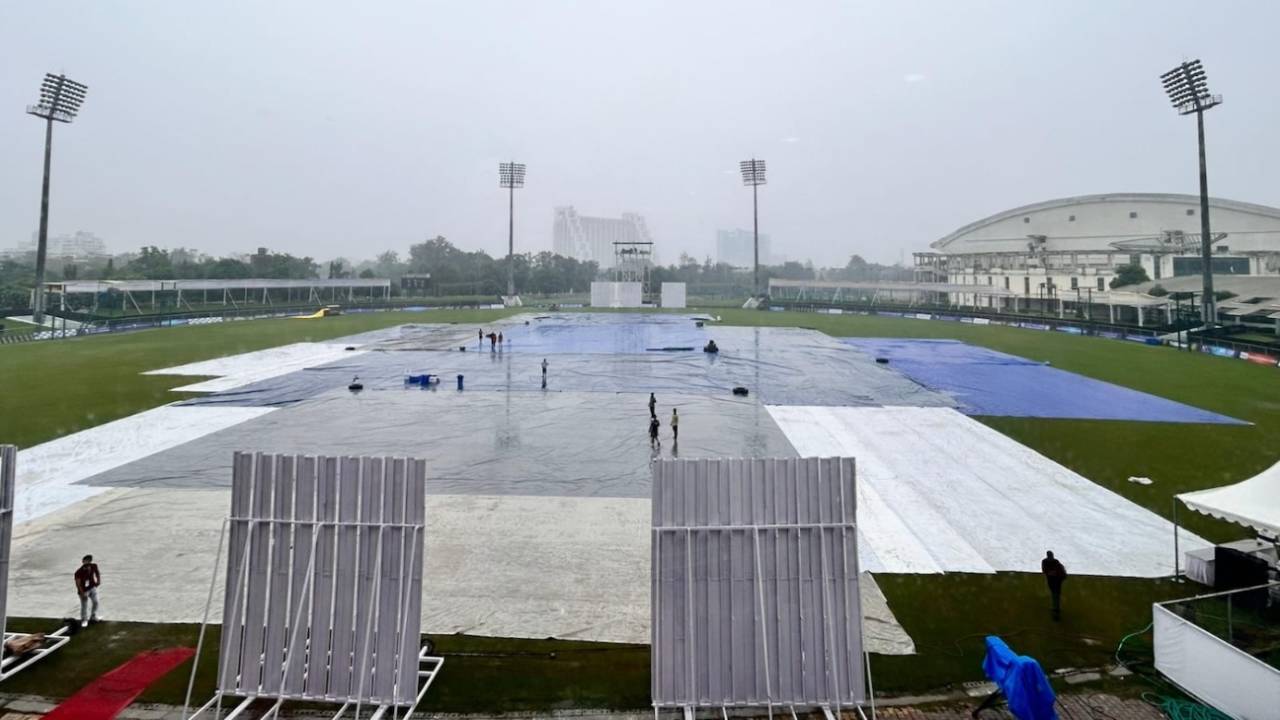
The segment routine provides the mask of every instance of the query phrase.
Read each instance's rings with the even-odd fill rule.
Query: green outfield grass
[[[464,713],[574,707],[642,707],[649,702],[649,655],[648,646],[574,641],[501,639],[461,635],[431,636],[447,662],[420,709],[433,712]],[[156,649],[197,646],[199,625],[102,622],[77,633],[70,643],[32,668],[6,681],[4,692],[62,698],[139,653]],[[138,702],[183,705],[193,664],[188,661],[154,683],[138,698]],[[213,697],[220,627],[212,625],[206,633],[192,696],[196,707]],[[48,632],[55,629],[48,620],[11,618],[8,629],[23,632]]]
[[[713,309],[725,324],[809,327],[836,336],[956,338],[1245,420],[1253,425],[1237,426],[980,417],[982,422],[1166,517],[1172,514],[1174,493],[1239,481],[1280,460],[1280,369],[1128,342],[1003,327],[862,316]],[[919,692],[981,677],[982,636],[1003,634],[1018,651],[1039,657],[1048,669],[1109,663],[1120,637],[1149,623],[1151,602],[1194,593],[1194,586],[1162,580],[1073,577],[1067,583],[1063,621],[1051,622],[1042,578],[1035,574],[1005,573],[994,575],[877,575],[895,614],[918,645],[918,656],[873,658],[876,689],[891,692]],[[376,313],[307,321],[281,320],[253,321],[0,347],[0,388],[6,410],[0,417],[0,439],[26,446],[174,400],[168,389],[190,382],[191,378],[138,375],[142,371],[306,340],[320,340],[406,322],[459,322],[483,325],[507,311],[435,311],[428,313]],[[561,707],[637,707],[647,704],[648,650],[642,647],[474,638],[442,638],[441,650],[452,657],[431,702],[434,709],[489,711]],[[16,681],[15,690],[62,696],[147,644],[194,638],[191,626],[108,624],[113,650],[64,667],[57,661]],[[1189,529],[1218,541],[1246,535],[1244,529],[1184,511],[1179,516]],[[168,680],[147,699],[172,701],[176,687]],[[1156,482],[1146,487],[1126,481],[1129,476],[1148,476]]]
[[[384,312],[351,314],[311,320],[275,319],[157,329],[15,345],[0,345],[0,387],[6,411],[0,415],[0,441],[26,447],[181,399],[169,390],[192,382],[192,377],[140,375],[142,372],[298,342],[318,341],[406,323],[458,323],[483,324],[512,313],[506,310],[436,310],[425,312]]]

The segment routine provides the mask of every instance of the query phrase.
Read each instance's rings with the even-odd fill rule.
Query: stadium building
[[[557,254],[583,261],[597,262],[602,270],[615,266],[614,242],[647,243],[653,242],[643,216],[633,213],[624,213],[621,218],[604,218],[579,215],[573,206],[555,207],[553,229],[553,251]]]
[[[1191,195],[1134,193],[1080,196],[1046,201],[1008,210],[968,224],[932,243],[930,252],[914,253],[916,282],[947,284],[950,303],[959,305],[997,307],[1007,304],[999,295],[1020,296],[1028,305],[1063,296],[1075,297],[1078,291],[1107,292],[1119,266],[1140,264],[1153,282],[1202,273],[1199,197]],[[1280,276],[1280,208],[1216,198],[1210,198],[1214,275]],[[973,293],[953,292],[957,286],[980,286]]]
[[[77,231],[73,234],[51,235],[47,238],[47,257],[52,258],[78,260],[102,258],[109,256],[105,242],[91,232]],[[30,243],[5,251],[2,255],[16,257],[37,252],[38,246],[38,232],[33,231]]]

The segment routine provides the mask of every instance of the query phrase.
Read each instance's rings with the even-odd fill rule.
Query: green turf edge
[[[21,412],[0,412],[0,441],[27,447],[184,398],[170,390],[198,380],[189,376],[142,375],[143,372],[299,342],[320,341],[407,323],[454,323],[480,325],[514,314],[515,310],[434,310],[422,312],[388,312],[352,314],[312,320],[282,319],[228,322],[0,346],[0,378],[4,378],[3,399],[4,408],[21,408]]]
[[[421,708],[433,712],[498,712],[579,707],[600,708],[638,708],[650,705],[649,669],[650,657],[648,646],[563,640],[502,639],[462,635],[430,636],[446,662]],[[107,621],[77,632],[69,643],[34,666],[6,681],[1,689],[6,693],[36,695],[56,700],[65,698],[107,671],[148,650],[196,646],[200,626],[193,624],[162,624]],[[185,698],[193,661],[187,661],[149,687],[136,702],[182,706]],[[199,670],[192,696],[197,706],[213,696],[220,627],[209,625],[199,660]],[[9,630],[23,632],[56,630],[57,621],[28,618],[9,618]]]

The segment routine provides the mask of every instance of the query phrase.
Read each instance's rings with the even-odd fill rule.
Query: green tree
[[[0,307],[7,308],[28,308],[30,301],[30,293],[34,283],[35,272],[34,265],[8,259],[0,260]]]
[[[129,261],[125,269],[126,274],[134,278],[159,280],[166,279],[171,279],[175,277],[174,268],[167,250],[161,249],[155,246],[143,246],[140,251],[139,255]]]
[[[210,259],[201,267],[201,274],[208,279],[240,279],[252,277],[251,267],[246,263],[234,258],[225,257],[214,260]]]
[[[863,281],[871,279],[869,276],[869,271],[870,267],[866,260],[857,254],[853,254],[844,269],[845,279],[851,281]]]
[[[1139,264],[1125,264],[1117,267],[1115,276],[1110,283],[1110,287],[1114,289],[1130,285],[1133,285],[1149,281],[1149,277],[1143,267]]]

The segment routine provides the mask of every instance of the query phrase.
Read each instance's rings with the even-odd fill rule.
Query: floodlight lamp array
[[[522,188],[524,184],[526,165],[522,163],[508,162],[510,163],[499,163],[500,188]]]
[[[1189,114],[1206,110],[1221,103],[1222,99],[1220,95],[1212,95],[1208,89],[1207,76],[1199,59],[1183,63],[1162,75],[1161,82],[1174,108],[1181,114]]]
[[[766,164],[764,160],[751,159],[740,162],[740,169],[745,186],[756,186],[766,184]]]
[[[39,100],[37,104],[28,107],[27,112],[41,118],[67,123],[71,122],[78,113],[87,93],[87,86],[67,78],[63,75],[55,75],[50,73],[45,76],[41,84]]]

